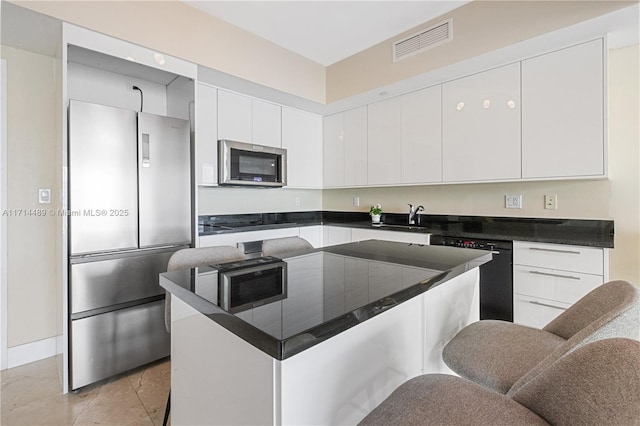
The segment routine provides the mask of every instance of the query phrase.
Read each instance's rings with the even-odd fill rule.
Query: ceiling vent
[[[393,46],[393,61],[396,62],[407,57],[420,53],[434,47],[447,43],[453,39],[452,30],[452,18],[432,27],[394,43]]]

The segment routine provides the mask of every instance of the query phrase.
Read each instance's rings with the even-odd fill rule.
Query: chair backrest
[[[537,375],[561,357],[575,350],[588,343],[603,339],[625,337],[637,340],[640,339],[640,289],[625,281],[611,281],[596,288],[582,298],[554,320],[542,329],[557,335],[568,340],[559,346],[516,382],[506,394],[510,395]]]
[[[215,247],[193,248],[189,248],[176,251],[170,258],[168,262],[167,269],[169,271],[192,268],[201,266],[234,261],[241,260],[246,258],[243,252],[235,247],[231,246],[213,246]]]
[[[640,310],[640,289],[625,281],[611,281],[598,287],[583,297],[563,313],[544,327],[543,330],[553,333],[568,340],[574,336],[585,331],[589,334],[598,332],[607,326],[616,328],[615,336],[604,336],[608,337],[623,337],[640,338],[640,326],[637,321],[630,321],[631,317]]]
[[[213,246],[215,247],[193,248],[181,249],[172,254],[168,262],[167,269],[168,272],[185,269],[228,262],[245,259],[246,257],[242,251],[235,247],[229,246]],[[167,292],[165,298],[165,325],[167,332],[171,332],[171,295]]]
[[[551,424],[560,425],[574,424],[587,425],[602,425],[606,424],[627,425],[640,425],[640,342],[624,338],[601,340],[587,344],[554,362],[534,378],[516,390],[510,397],[534,412]]]
[[[313,250],[313,246],[306,240],[300,237],[294,237],[288,237],[264,240],[262,246],[262,251],[263,255],[280,257],[285,255]]]

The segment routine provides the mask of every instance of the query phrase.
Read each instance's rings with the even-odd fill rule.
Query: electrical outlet
[[[505,195],[505,207],[511,209],[521,209],[522,207],[522,195]]]
[[[353,206],[355,207],[359,207],[360,205],[360,201],[359,197],[354,197],[353,200]]]
[[[137,85],[132,81],[126,81],[125,84],[126,88],[126,92],[134,92],[133,86]]]
[[[299,206],[301,205],[301,201],[300,197],[295,197],[295,206]]]
[[[555,195],[545,195],[544,197],[545,209],[557,210],[557,195],[553,194]]]

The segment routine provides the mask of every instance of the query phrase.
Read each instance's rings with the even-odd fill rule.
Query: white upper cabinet
[[[253,138],[252,98],[234,93],[218,90],[218,139],[225,139],[243,142],[252,142]]]
[[[196,96],[197,102],[195,126],[195,163],[196,183],[200,185],[209,185],[218,183],[217,174],[217,89],[205,84],[200,83],[196,85]]]
[[[244,95],[219,90],[218,97],[218,139],[226,139],[277,147],[281,147],[281,107],[275,104],[258,100]]]
[[[340,113],[330,116],[324,117],[323,124],[323,187],[340,187],[344,186],[344,171],[345,167],[344,158],[344,113]]]
[[[412,184],[417,183],[433,183],[442,181],[442,142],[441,131],[442,127],[441,114],[441,86],[440,85],[401,96],[401,137],[402,141],[401,148],[401,163],[402,183]]]
[[[282,120],[281,115],[281,107],[278,105],[253,99],[253,138],[252,142],[257,144],[281,148],[281,141],[282,133],[281,124]]]
[[[367,107],[361,107],[344,112],[344,186],[363,186],[367,185],[367,154],[368,150],[367,141]]]
[[[522,61],[522,178],[549,178],[591,176],[601,176],[606,174],[605,160],[603,58],[603,40],[600,39]]]
[[[322,159],[323,155],[322,140],[322,117],[301,111],[283,107],[282,112],[282,147],[287,150],[287,164],[288,182],[287,186],[303,188],[322,188]]]
[[[365,106],[329,116],[324,117],[323,154],[323,177],[324,187],[365,186],[367,182],[367,107]]]
[[[443,84],[442,89],[443,127],[443,177],[445,182],[484,181],[521,179],[520,69],[520,62],[466,77]]]
[[[402,155],[401,150],[402,122],[401,99],[397,97],[368,105],[368,185],[377,185],[396,184],[401,183],[401,169]]]

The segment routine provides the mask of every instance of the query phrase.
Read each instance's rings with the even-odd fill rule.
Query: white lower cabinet
[[[303,238],[309,242],[314,248],[322,247],[322,239],[323,233],[321,224],[316,226],[308,226],[299,228],[299,237]]]
[[[323,226],[322,231],[323,235],[322,242],[323,247],[334,245],[343,244],[348,243],[352,241],[351,232],[352,232],[351,228],[344,227],[330,226]]]
[[[541,328],[589,292],[608,280],[608,259],[606,249],[598,248],[555,244],[520,242],[514,241],[514,323]]]
[[[428,245],[430,241],[430,234],[425,233],[402,232],[377,230],[371,229],[367,229],[353,228],[351,234],[352,242],[373,239],[397,242],[411,243]]]
[[[198,247],[208,247],[225,245],[236,246],[237,243],[242,242],[255,241],[262,240],[295,236],[299,236],[299,228],[295,227],[296,228],[290,228],[266,230],[244,232],[240,232],[214,235],[200,236]]]

